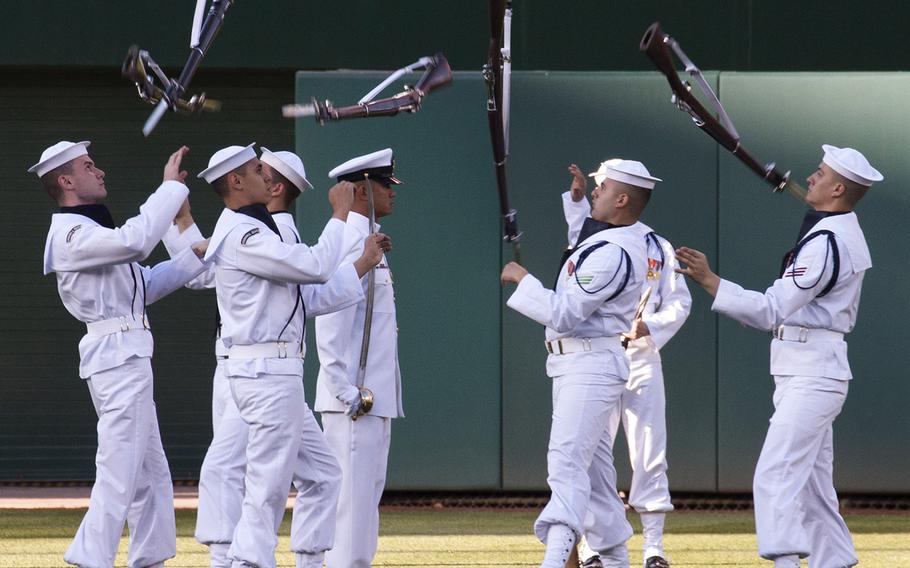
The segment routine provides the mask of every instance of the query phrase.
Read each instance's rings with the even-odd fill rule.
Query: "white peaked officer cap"
[[[589,177],[594,177],[597,184],[599,185],[607,178],[638,187],[649,189],[654,189],[655,183],[662,180],[656,177],[652,177],[647,169],[641,162],[630,160],[616,159],[608,160],[601,163],[597,171],[589,174]]]
[[[219,178],[236,169],[251,160],[258,158],[253,148],[255,141],[245,147],[241,146],[230,146],[217,151],[211,157],[208,164],[208,168],[199,173],[197,177],[204,179],[210,184]]]
[[[27,171],[30,173],[36,173],[39,178],[56,168],[78,157],[88,154],[87,148],[92,142],[86,141],[77,142],[61,141],[49,147],[42,152],[38,163],[30,167]]]
[[[824,152],[823,162],[847,179],[866,187],[883,180],[882,174],[870,165],[867,159],[859,152],[852,148],[840,148],[826,144],[821,146]]]
[[[272,167],[286,178],[301,192],[314,187],[311,184],[307,179],[303,162],[296,154],[288,151],[279,151],[273,152],[262,146],[260,160]]]
[[[368,176],[372,179],[378,179],[397,185],[403,183],[394,174],[394,156],[391,147],[382,150],[353,158],[337,166],[329,172],[328,176],[339,181],[359,181]]]

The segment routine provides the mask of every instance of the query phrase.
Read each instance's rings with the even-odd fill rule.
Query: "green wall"
[[[864,2],[841,0],[703,0],[684,2],[676,0],[577,0],[569,3],[544,0],[515,0],[513,54],[515,69],[592,70],[651,70],[650,64],[636,49],[647,26],[657,19],[680,41],[694,61],[706,69],[768,70],[904,70],[910,63],[904,39],[910,5],[897,0],[868,0]],[[236,0],[205,62],[204,69],[391,69],[440,50],[447,53],[455,69],[476,70],[485,62],[489,32],[487,1],[454,2],[403,0],[392,2],[353,0],[341,2],[290,0]],[[82,66],[119,67],[128,46],[135,43],[150,51],[160,64],[176,68],[186,61],[194,1],[168,2],[105,0],[8,0],[3,3],[5,27],[0,52],[0,66]]]
[[[330,124],[320,127],[313,119],[297,121],[297,150],[305,160],[309,178],[317,188],[298,199],[298,218],[304,242],[315,242],[331,212],[324,194],[332,184],[326,172],[347,159],[387,147],[395,149],[397,176],[405,182],[398,190],[394,215],[382,220],[382,231],[392,235],[394,248],[388,259],[394,276],[405,413],[407,418],[394,421],[388,488],[399,489],[497,489],[502,485],[499,464],[501,451],[500,318],[499,284],[496,278],[500,260],[496,191],[491,191],[488,149],[481,138],[487,127],[479,74],[459,74],[451,87],[432,93],[419,114]],[[356,101],[386,76],[378,73],[298,73],[297,82],[298,101],[325,97],[339,104]],[[318,367],[314,356],[307,360],[306,376],[315,379]],[[316,353],[311,325],[310,353]],[[310,399],[314,390],[308,380]]]
[[[384,226],[397,242],[392,256],[402,328],[434,322],[401,343],[407,418],[396,423],[390,485],[395,488],[468,488],[483,470],[506,489],[545,489],[545,456],[551,405],[540,326],[504,307],[508,289],[491,311],[499,267],[511,257],[511,249],[497,245],[496,203],[486,126],[482,120],[483,86],[476,74],[457,74],[452,87],[430,97],[418,115],[318,125],[310,119],[297,120],[298,148],[316,177],[348,157],[390,145],[406,180],[395,216]],[[775,278],[780,255],[791,246],[805,207],[785,195],[772,195],[762,182],[690,124],[689,118],[669,104],[665,79],[653,73],[526,72],[514,75],[510,174],[511,198],[519,213],[524,265],[548,282],[566,241],[559,196],[570,182],[565,167],[573,161],[590,171],[600,160],[617,155],[642,160],[663,179],[643,219],[674,242],[704,249],[722,275],[761,290]],[[898,407],[909,391],[899,377],[908,357],[875,331],[884,327],[894,339],[907,330],[905,305],[891,301],[884,290],[909,279],[893,259],[904,256],[892,236],[907,211],[907,198],[899,190],[910,171],[896,155],[907,135],[900,104],[906,77],[900,74],[708,74],[749,146],[762,160],[776,159],[799,179],[816,168],[822,142],[861,147],[887,176],[859,209],[877,265],[867,276],[859,327],[849,340],[856,381],[836,431],[838,486],[843,491],[906,492],[904,446],[910,429]],[[671,487],[678,491],[750,491],[752,472],[771,410],[767,336],[713,315],[707,294],[693,288],[693,312],[685,327],[663,352],[667,388]],[[327,97],[341,104],[355,100],[383,75],[342,73],[298,73],[297,101]],[[301,204],[305,228],[314,239],[329,212],[323,198]],[[447,390],[451,375],[472,392],[446,410],[438,405],[439,389]],[[501,400],[482,388],[497,381],[497,339],[491,329],[501,319]],[[491,418],[479,437],[461,437],[460,431],[478,412]],[[440,341],[456,356],[422,357]],[[435,286],[414,285],[432,262]],[[620,467],[620,485],[629,483],[627,467]],[[476,341],[478,331],[487,331],[486,341]],[[620,443],[617,460],[628,459]],[[501,423],[494,419],[501,403]]]
[[[195,177],[206,165],[211,154],[223,146],[257,141],[271,148],[293,147],[293,124],[279,115],[279,106],[294,99],[290,79],[255,73],[244,85],[229,77],[214,75],[199,87],[223,90],[225,107],[232,110],[199,118],[167,115],[149,140],[139,132],[152,107],[138,102],[131,88],[112,74],[88,72],[54,74],[22,72],[6,74],[0,89],[0,175],[6,205],[0,209],[0,223],[9,229],[0,251],[4,273],[0,283],[0,336],[3,342],[0,358],[0,480],[93,479],[96,442],[95,419],[87,387],[78,376],[78,343],[85,329],[65,311],[57,294],[55,276],[41,276],[43,250],[51,213],[57,209],[34,175],[26,172],[45,148],[59,140],[91,140],[90,154],[105,172],[111,213],[121,221],[137,213],[139,204],[159,185],[167,156],[184,143],[191,148],[183,164],[190,173],[192,211],[204,233],[209,234],[223,206],[208,185]],[[215,301],[213,292],[179,291],[148,308],[156,340],[154,359],[156,401],[163,440],[175,479],[196,478],[211,435],[211,380],[213,369],[212,335]],[[148,263],[167,258],[162,247],[157,248]]]
[[[419,114],[316,126],[311,120],[285,121],[277,114],[280,104],[313,96],[351,103],[381,78],[379,73],[300,73],[296,79],[283,72],[210,71],[197,86],[225,100],[223,112],[198,118],[168,116],[149,140],[138,132],[151,107],[136,103],[132,89],[111,72],[71,69],[50,73],[27,70],[8,71],[0,88],[0,179],[9,199],[0,219],[8,231],[1,251],[4,269],[0,299],[0,334],[6,346],[0,359],[0,479],[92,479],[95,442],[94,419],[86,387],[76,376],[79,325],[61,308],[53,277],[40,276],[42,250],[52,204],[26,169],[46,146],[60,139],[93,139],[92,155],[107,174],[111,210],[124,220],[156,185],[166,156],[180,143],[191,146],[186,166],[194,176],[220,146],[256,141],[273,149],[298,147],[318,188],[302,196],[299,214],[304,234],[312,241],[328,214],[326,171],[346,158],[390,145],[396,149],[403,185],[395,214],[383,224],[396,241],[390,257],[399,298],[406,418],[395,422],[389,487],[396,489],[545,489],[545,449],[551,408],[539,326],[505,308],[497,274],[512,252],[500,243],[498,209],[484,108],[485,90],[476,73],[457,73],[453,85],[430,95]],[[654,73],[520,72],[514,78],[510,182],[523,236],[523,259],[532,271],[548,280],[566,240],[558,195],[570,182],[565,166],[572,161],[591,171],[604,158],[619,155],[640,159],[663,180],[644,219],[674,242],[703,248],[723,275],[760,290],[775,276],[781,253],[791,245],[804,209],[788,196],[776,196],[669,104],[666,83]],[[906,74],[708,73],[750,149],[802,178],[818,164],[821,143],[852,145],[865,152],[886,177],[858,207],[876,264],[866,277],[858,327],[849,340],[855,381],[835,433],[838,486],[842,491],[907,493],[908,397],[907,303],[899,293],[909,284],[901,242],[910,200],[906,191],[910,170],[902,156],[908,143]],[[746,491],[771,408],[767,336],[710,314],[708,296],[696,288],[691,319],[665,351],[672,488],[677,491]],[[156,395],[164,442],[176,478],[195,478],[210,435],[212,293],[181,291],[149,308],[156,336]],[[211,231],[221,206],[206,185],[191,177],[193,211],[205,233]],[[313,357],[307,366],[307,391],[311,397],[316,369]]]
[[[854,378],[846,404],[835,425],[835,481],[842,490],[906,493],[910,488],[905,472],[910,468],[910,457],[903,449],[910,441],[910,420],[904,406],[910,395],[907,370],[910,359],[903,340],[910,330],[910,308],[900,292],[910,285],[903,234],[908,227],[910,170],[905,154],[910,143],[910,77],[906,74],[752,74],[728,73],[721,75],[721,97],[750,149],[766,160],[776,159],[783,169],[793,169],[793,178],[802,182],[821,160],[821,143],[859,148],[885,176],[884,182],[875,185],[857,209],[872,255],[873,268],[865,276],[857,326],[848,338],[850,360]],[[719,237],[721,274],[754,289],[767,285],[778,269],[782,255],[794,242],[802,214],[800,207],[788,196],[767,196],[764,187],[736,161],[724,154],[720,161]],[[767,335],[721,319],[718,367],[720,458],[719,490],[745,491],[751,487],[751,465],[761,446],[764,422],[771,412],[770,395],[773,386],[766,373]]]

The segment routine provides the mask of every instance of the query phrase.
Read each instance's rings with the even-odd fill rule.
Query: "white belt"
[[[227,346],[224,343],[220,337],[215,339],[214,346],[214,350],[216,359],[227,359],[229,351]]]
[[[609,337],[583,338],[567,337],[544,342],[549,353],[557,355],[588,351],[617,350],[621,350],[621,341],[619,336],[613,336]]]
[[[782,325],[772,332],[772,337],[782,341],[788,341],[804,343],[818,341],[843,341],[844,333],[833,331],[825,329],[809,328],[798,326],[792,326]]]
[[[233,345],[228,350],[228,359],[283,358],[304,358],[306,349],[305,343],[296,342],[275,342],[246,345]]]
[[[101,336],[110,335],[115,333],[139,330],[150,330],[150,325],[146,316],[143,314],[139,316],[121,316],[95,322],[86,323],[87,333],[92,336]]]

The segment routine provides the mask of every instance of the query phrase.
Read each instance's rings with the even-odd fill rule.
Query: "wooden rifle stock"
[[[440,52],[431,57],[433,63],[429,65],[415,86],[393,96],[385,98],[343,107],[336,107],[329,101],[319,102],[314,97],[310,105],[287,105],[283,110],[285,117],[304,116],[314,116],[316,120],[322,124],[330,120],[334,121],[364,117],[393,116],[401,112],[417,112],[424,97],[432,91],[451,83],[452,79],[451,68],[445,56]]]
[[[487,105],[487,114],[490,133],[501,215],[503,220],[504,240],[513,244],[515,252],[515,260],[520,263],[520,253],[519,242],[521,235],[517,225],[517,211],[510,207],[508,197],[506,163],[507,159],[505,125],[503,98],[503,55],[501,50],[504,34],[504,18],[508,3],[504,0],[489,0],[491,35],[488,51],[488,61],[483,70],[483,76],[489,90]]]
[[[773,186],[775,191],[782,191],[788,183],[789,173],[782,173],[776,169],[773,162],[766,165],[762,164],[742,146],[737,136],[730,132],[691,92],[690,86],[682,81],[679,77],[668,46],[676,42],[661,30],[660,23],[654,22],[646,31],[638,47],[666,77],[674,94],[673,102],[681,109],[690,115],[697,126],[708,134],[763,179]]]

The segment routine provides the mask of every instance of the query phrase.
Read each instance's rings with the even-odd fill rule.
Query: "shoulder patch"
[[[260,232],[260,228],[253,228],[244,234],[241,238],[241,244],[246,245],[248,240],[252,237]]]
[[[70,243],[76,232],[76,231],[80,230],[82,226],[81,224],[75,226],[71,228],[67,234],[66,239],[66,243]]]

